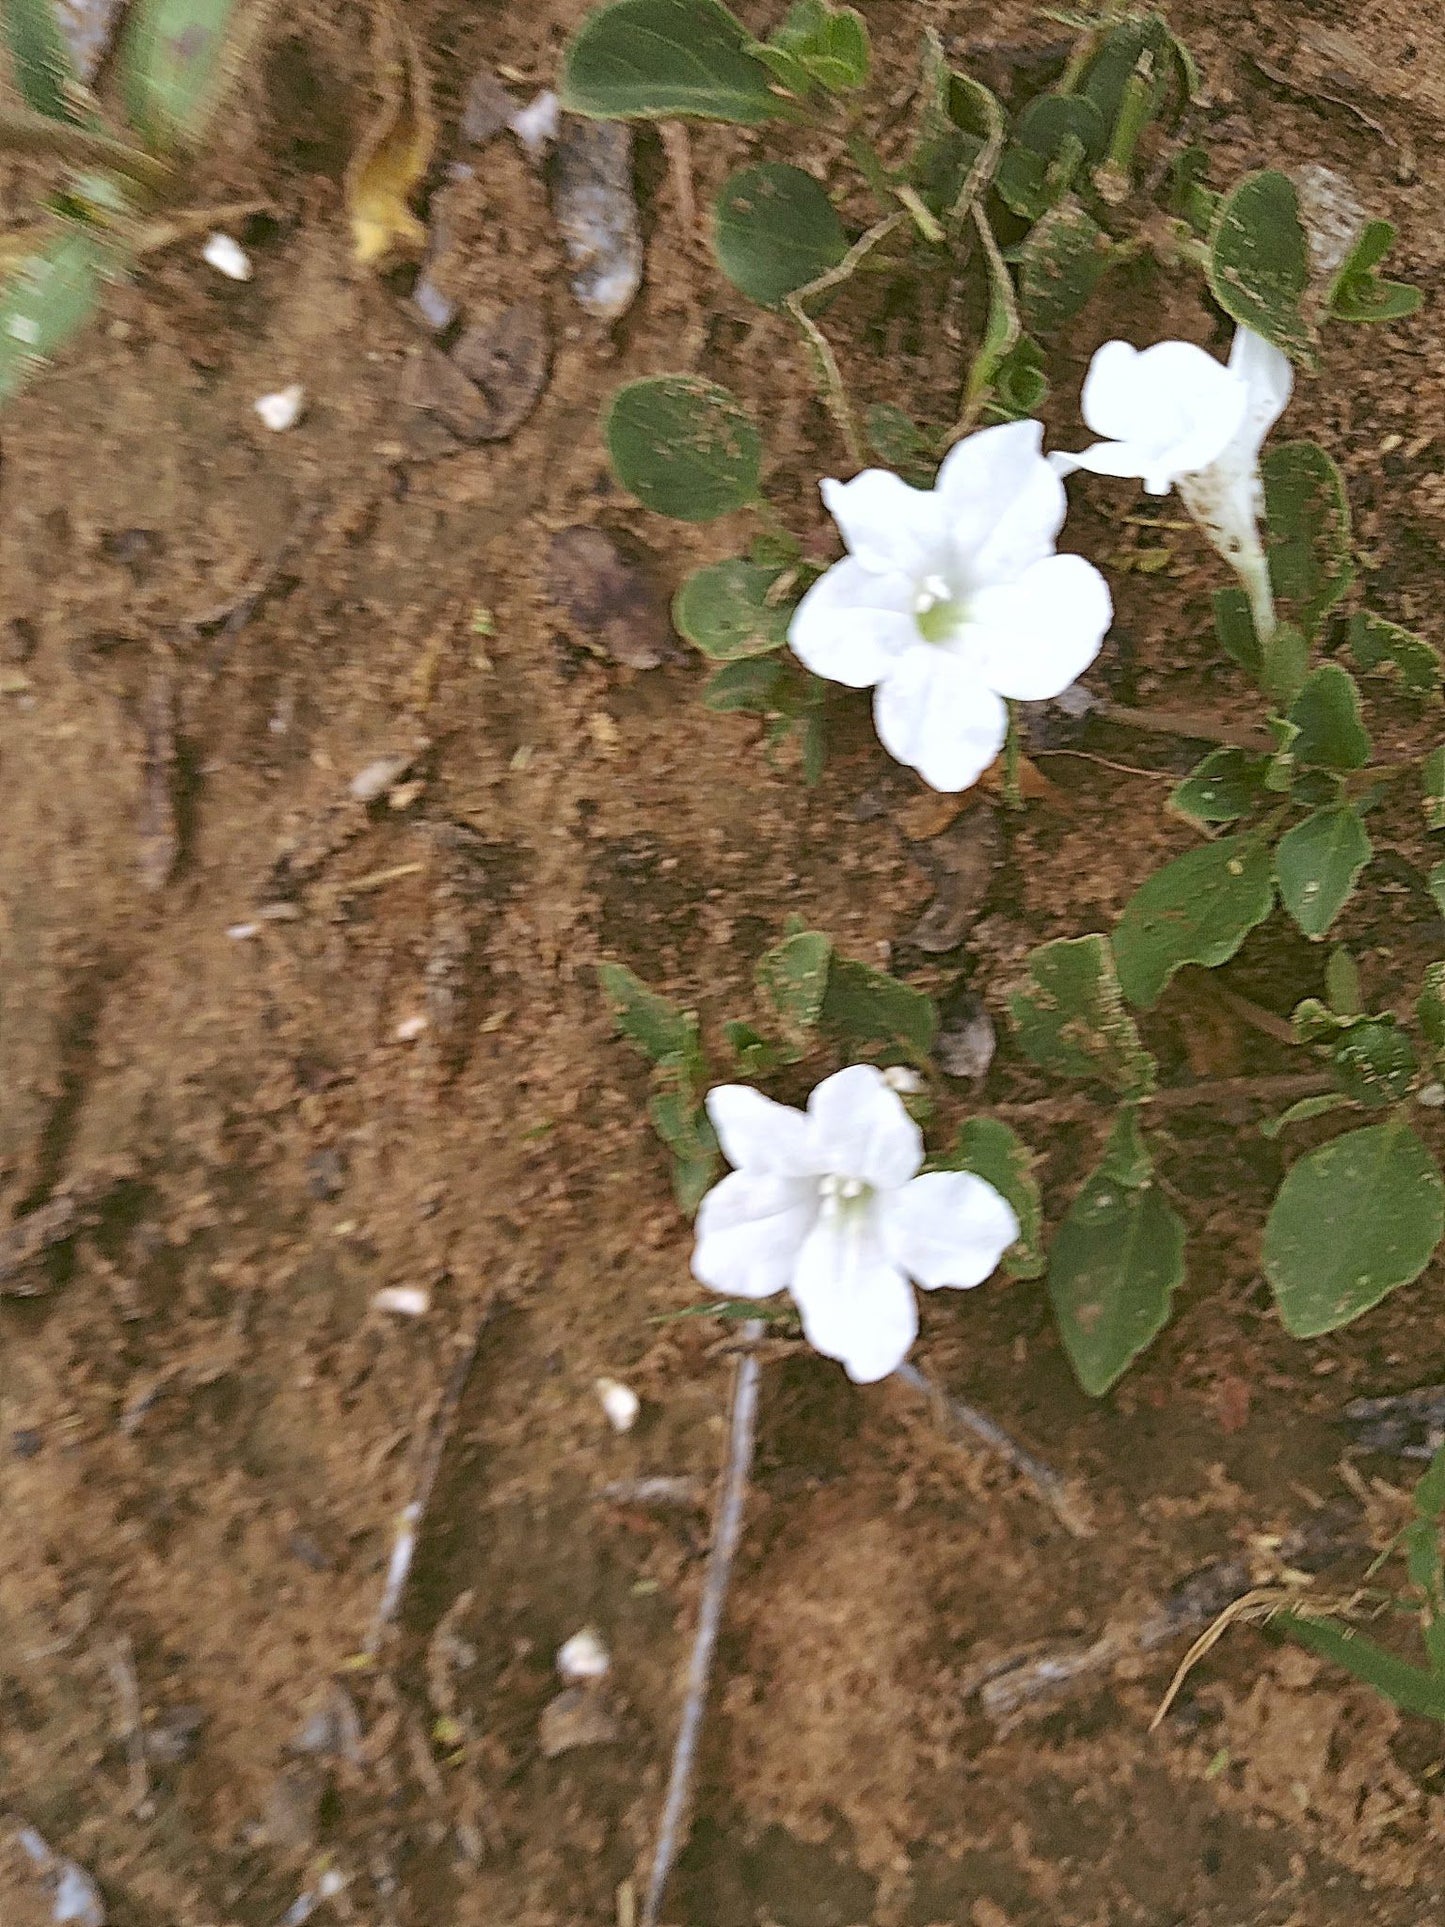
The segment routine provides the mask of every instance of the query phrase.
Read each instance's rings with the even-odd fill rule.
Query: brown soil
[[[185,247],[160,255],[4,421],[0,588],[3,783],[0,1178],[11,1217],[73,1196],[79,1225],[0,1307],[0,1800],[97,1876],[113,1927],[272,1927],[327,1868],[348,1884],[317,1916],[387,1927],[546,1927],[611,1921],[653,1838],[706,1546],[706,1516],[598,1503],[601,1485],[642,1472],[715,1477],[729,1372],[713,1321],[654,1322],[698,1301],[638,1062],[613,1039],[592,966],[615,957],[717,1021],[746,1008],[752,965],[791,911],[936,989],[957,975],[907,942],[932,892],[928,807],[846,699],[822,785],[765,761],[754,721],[704,712],[692,659],[628,668],[582,649],[545,594],[551,534],[591,523],[617,537],[662,594],[737,536],[649,518],[609,481],[594,422],[624,375],[690,367],[730,380],[760,408],[787,519],[819,548],[829,539],[811,484],[843,459],[783,321],[743,309],[686,231],[661,147],[643,140],[648,279],[632,314],[609,334],[572,304],[542,180],[505,136],[448,186],[444,285],[473,311],[534,298],[554,337],[550,379],[536,413],[507,440],[419,453],[403,367],[422,339],[395,284],[352,265],[339,184],[369,88],[363,7],[284,9],[194,201],[265,200],[251,284],[222,282]],[[1257,1275],[1257,1232],[1282,1156],[1239,1119],[1184,1110],[1164,1118],[1165,1178],[1191,1225],[1191,1271],[1169,1330],[1106,1401],[1076,1388],[1037,1284],[929,1302],[919,1358],[1086,1486],[1100,1530],[1075,1542],[1003,1471],[950,1441],[901,1385],[857,1390],[811,1354],[768,1362],[759,1457],[688,1844],[666,1917],[702,1927],[1050,1927],[1424,1924],[1445,1913],[1441,1738],[1306,1656],[1239,1629],[1204,1661],[1159,1733],[1145,1730],[1179,1645],[1105,1674],[1095,1691],[1000,1740],[963,1688],[979,1660],[1037,1638],[1087,1635],[1120,1609],[1344,1496],[1336,1415],[1348,1396],[1445,1379],[1438,1267],[1346,1333],[1303,1347],[1284,1338]],[[1176,14],[1208,77],[1220,170],[1323,159],[1401,229],[1397,268],[1426,291],[1420,318],[1384,332],[1336,330],[1289,423],[1326,441],[1348,470],[1374,606],[1442,640],[1445,37],[1428,6],[1190,2]],[[1178,745],[1096,729],[1079,755],[1040,759],[1059,794],[1010,823],[967,954],[987,999],[1033,942],[1100,927],[1183,834],[1157,808]],[[1125,570],[1121,553],[1159,540],[1101,487],[1070,530],[1113,567],[1120,623],[1098,677],[1126,699],[1249,715],[1249,696],[1208,639],[1209,560],[1184,533],[1164,575]],[[546,85],[581,0],[524,8],[419,0],[410,8],[449,131],[479,67]],[[1442,935],[1418,887],[1423,843],[1409,798],[1371,820],[1377,845],[1398,850],[1345,919],[1371,992],[1399,1000]],[[559,1641],[591,1621],[611,1647],[613,1740],[543,1757],[537,1734]],[[476,1343],[402,1612],[375,1663],[358,1665],[439,1399]],[[1211,333],[1197,290],[1144,282],[1086,313],[1058,360],[1056,424],[1103,334]],[[1169,1076],[1280,1068],[1285,1059],[1181,990],[1148,1025]],[[902,65],[926,13],[960,50],[1047,39],[1021,8],[871,5],[873,39]],[[1277,1012],[1319,985],[1320,954],[1274,935],[1248,946],[1230,981]],[[1057,1211],[1096,1141],[1088,1124],[1044,1108],[1027,1121]],[[944,1113],[1046,1095],[1006,1045],[980,1094],[957,1085]],[[1419,754],[1436,725],[1376,690],[1380,750]],[[646,1401],[635,1432],[612,1436],[592,1390],[600,1372],[625,1377]],[[49,1918],[22,1866],[0,1858],[0,1919],[25,1927]],[[879,391],[905,398],[940,373],[902,330]],[[266,434],[251,400],[299,378],[310,400],[297,430]],[[746,142],[714,130],[691,138],[699,201]],[[381,756],[412,760],[377,802],[351,801],[349,781]],[[370,1308],[386,1285],[430,1293],[417,1320]],[[128,1673],[153,1743],[138,1783]]]

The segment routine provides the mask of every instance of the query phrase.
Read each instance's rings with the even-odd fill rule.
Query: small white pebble
[[[893,1091],[901,1096],[918,1094],[924,1087],[923,1079],[917,1071],[905,1066],[892,1066],[883,1072],[884,1081]]]
[[[510,119],[508,126],[530,156],[539,160],[557,140],[560,123],[560,103],[557,94],[548,90],[540,93],[526,106],[518,110]]]
[[[406,1317],[420,1317],[426,1315],[430,1308],[430,1295],[424,1288],[398,1286],[382,1288],[373,1295],[372,1304],[374,1309]]]
[[[1432,1081],[1421,1088],[1416,1094],[1416,1102],[1423,1107],[1430,1109],[1438,1109],[1445,1108],[1445,1085],[1437,1081]]]
[[[202,250],[202,257],[206,263],[228,278],[237,281],[249,281],[252,277],[252,265],[245,251],[233,237],[222,232],[214,232],[209,236]]]
[[[600,1680],[610,1671],[611,1658],[596,1628],[587,1626],[566,1640],[555,1655],[558,1675],[569,1685]]]
[[[411,1043],[417,1041],[429,1027],[429,1019],[423,1014],[414,1014],[398,1023],[393,1033],[395,1041],[403,1043]]]
[[[298,382],[282,390],[266,394],[256,399],[253,405],[256,413],[266,428],[274,432],[283,432],[293,427],[299,419],[304,406],[305,394],[303,386]]]
[[[236,923],[228,927],[226,931],[228,938],[238,941],[246,941],[254,938],[260,933],[261,927],[259,922],[252,921]]]
[[[374,803],[402,777],[411,764],[412,758],[408,756],[382,756],[365,765],[351,780],[348,792],[353,799],[364,804]]]
[[[620,1434],[630,1431],[639,1416],[641,1403],[637,1394],[626,1384],[608,1377],[599,1377],[595,1382],[595,1389],[605,1415],[612,1428]]]

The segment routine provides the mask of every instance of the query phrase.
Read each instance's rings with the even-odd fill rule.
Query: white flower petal
[[[870,687],[882,678],[896,657],[919,640],[913,612],[914,584],[911,577],[895,573],[875,573],[850,556],[834,565],[807,590],[790,622],[788,640],[794,652],[816,675],[856,688]]]
[[[882,1245],[889,1259],[926,1289],[945,1287],[966,1288],[981,1284],[995,1269],[1003,1253],[1019,1236],[1019,1223],[1011,1207],[991,1185],[971,1173],[941,1172],[921,1175],[902,1188],[879,1198],[876,1204]]]
[[[970,622],[961,641],[970,664],[998,695],[1014,700],[1037,701],[1060,695],[1096,658],[1113,616],[1108,586],[1099,571],[1081,556],[1052,555],[1036,563],[1012,584],[981,590],[970,605]]]
[[[817,1169],[809,1160],[809,1124],[804,1112],[776,1102],[748,1085],[726,1085],[712,1088],[706,1098],[706,1109],[725,1157],[738,1170],[788,1177],[804,1176]]]
[[[694,1276],[707,1287],[731,1297],[762,1298],[788,1287],[800,1251],[817,1218],[819,1198],[816,1180],[773,1176],[751,1172],[731,1172],[702,1198],[695,1223],[696,1239],[691,1268]]]
[[[954,554],[973,585],[1008,580],[1051,551],[1066,514],[1067,502],[1059,477],[1041,454],[1042,426],[1036,421],[1019,421],[976,432],[957,443],[941,465],[936,484]]]
[[[916,1173],[923,1160],[923,1136],[881,1071],[873,1065],[854,1065],[828,1077],[813,1089],[807,1108],[815,1170],[858,1180],[884,1190],[904,1184]]]
[[[1205,467],[1229,445],[1244,419],[1249,397],[1244,380],[1195,344],[1164,340],[1139,353],[1121,340],[1105,343],[1095,354],[1083,386],[1080,409],[1090,430],[1132,450],[1133,468],[1102,469],[1096,448],[1078,459],[1101,472],[1132,473],[1144,479],[1151,492],[1162,493],[1177,476]]]
[[[933,492],[914,488],[889,471],[871,468],[846,483],[827,478],[819,484],[823,500],[837,524],[851,555],[867,569],[877,572],[902,571],[911,577],[924,575],[943,543],[942,507]]]
[[[809,1343],[824,1356],[841,1360],[853,1381],[867,1384],[884,1378],[903,1361],[917,1334],[918,1320],[914,1293],[902,1273],[886,1259],[871,1210],[825,1211],[803,1245],[790,1286]]]
[[[1008,716],[1002,701],[965,662],[942,646],[921,644],[898,659],[876,690],[874,701],[875,726],[882,743],[897,760],[917,770],[930,787],[945,793],[968,789],[996,758],[1005,740]]]
[[[1235,459],[1233,449],[1215,463],[1180,480],[1178,492],[1185,508],[1217,551],[1233,568],[1266,566],[1257,520],[1264,505],[1262,483],[1256,466],[1245,450],[1242,459]]]
[[[1228,365],[1231,372],[1244,381],[1248,396],[1245,420],[1235,440],[1247,438],[1251,459],[1256,459],[1268,433],[1288,405],[1293,389],[1293,368],[1288,358],[1282,351],[1247,328],[1237,327]]]

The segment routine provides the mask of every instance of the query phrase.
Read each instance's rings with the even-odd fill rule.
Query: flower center
[[[913,611],[917,628],[925,641],[936,644],[949,640],[961,627],[965,614],[964,603],[955,594],[952,586],[942,574],[933,573],[923,579],[914,598]]]
[[[860,1178],[838,1175],[828,1175],[821,1178],[819,1192],[824,1213],[831,1216],[851,1216],[865,1209],[873,1193],[873,1188]]]

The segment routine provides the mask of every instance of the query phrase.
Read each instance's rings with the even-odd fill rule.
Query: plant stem
[[[1003,753],[1004,765],[1003,776],[1004,800],[1007,807],[1021,811],[1024,807],[1021,785],[1022,752],[1015,707],[1011,702],[1008,706],[1008,722]]]
[[[747,1487],[755,1447],[760,1361],[752,1350],[739,1359],[734,1385],[728,1459],[717,1509],[697,1628],[689,1665],[686,1696],[671,1766],[650,1876],[638,1927],[656,1927],[664,1892],[677,1855],[693,1777],[712,1664],[733,1565],[740,1540]],[[743,1338],[753,1346],[763,1337],[763,1321],[751,1320],[744,1328]]]

